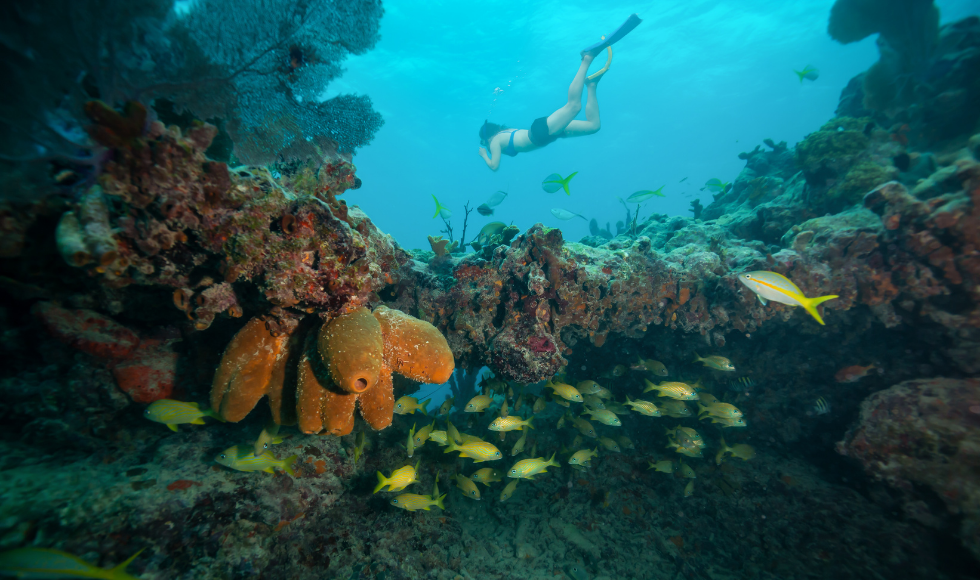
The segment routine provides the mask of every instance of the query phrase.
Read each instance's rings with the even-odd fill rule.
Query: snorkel
[[[481,127],[479,131],[480,143],[485,146],[488,146],[490,137],[492,137],[492,128],[489,123],[489,121],[485,119],[484,123]]]

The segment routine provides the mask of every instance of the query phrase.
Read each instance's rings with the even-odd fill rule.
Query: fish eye
[[[219,455],[219,458],[223,459],[226,458],[226,454],[223,453]]]
[[[396,504],[400,501],[396,499],[393,499],[392,502],[394,504]]]

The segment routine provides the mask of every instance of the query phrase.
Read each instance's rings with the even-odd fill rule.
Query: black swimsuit
[[[529,138],[532,143],[539,147],[543,147],[551,143],[560,137],[564,137],[564,131],[550,136],[547,124],[547,117],[542,117],[534,120],[529,131]]]

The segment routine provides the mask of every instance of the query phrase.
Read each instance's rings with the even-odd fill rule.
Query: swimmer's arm
[[[499,167],[501,155],[499,144],[495,138],[489,145],[489,152],[481,146],[479,149],[479,153],[491,170],[496,171]]]

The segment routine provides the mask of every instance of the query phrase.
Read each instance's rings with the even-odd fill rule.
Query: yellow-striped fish
[[[408,396],[404,396],[395,401],[394,412],[396,414],[414,414],[416,410],[420,411],[422,415],[427,415],[426,407],[430,399],[427,399],[419,402],[417,398]]]
[[[282,436],[278,436],[280,426],[272,422],[261,431],[253,447],[254,454],[261,455],[264,451],[268,450],[271,445],[278,444],[286,439]]]
[[[465,496],[475,500],[480,500],[481,498],[479,489],[472,480],[460,474],[456,474],[457,486]]]
[[[656,405],[650,402],[642,400],[631,400],[627,395],[625,405],[631,407],[634,411],[647,416],[657,417],[661,416],[661,412]]]
[[[377,473],[378,483],[374,489],[373,493],[378,493],[383,487],[388,486],[387,492],[393,492],[401,491],[406,487],[417,482],[417,470],[420,460],[414,466],[408,465],[397,469],[393,471],[390,477],[385,477],[379,470]]]
[[[500,417],[504,417],[505,418],[509,416],[509,407],[507,399],[504,399],[500,409]]]
[[[526,420],[522,420],[519,416],[509,416],[507,417],[500,417],[496,419],[489,425],[488,429],[495,431],[506,432],[514,430],[523,430],[523,426],[527,426],[530,430],[534,428],[532,422],[535,417],[532,416]]]
[[[521,436],[515,444],[512,449],[511,455],[515,456],[520,453],[523,452],[529,430],[524,429]]]
[[[584,405],[591,409],[605,409],[606,407],[601,398],[595,395],[583,395]]]
[[[720,402],[716,397],[705,391],[698,391],[699,399],[700,402],[699,405],[710,406],[716,403]]]
[[[441,446],[445,446],[448,445],[448,435],[446,431],[442,430],[435,430],[430,432],[429,438]]]
[[[437,470],[435,477],[432,493],[430,497],[439,497],[439,490],[438,486],[439,480],[439,474]]]
[[[716,455],[716,464],[720,466],[726,453],[730,454],[734,457],[738,457],[744,461],[748,461],[755,457],[755,452],[754,448],[747,444],[737,444],[731,447],[727,446],[724,438],[721,438],[721,448]]]
[[[682,462],[680,464],[680,472],[683,477],[693,479],[697,477],[693,469],[688,465]]]
[[[415,434],[415,423],[409,432],[406,444],[407,454],[409,458],[413,457],[415,446],[415,442],[414,438]]]
[[[682,418],[694,416],[693,414],[684,402],[685,401],[671,399],[667,399],[659,402],[659,407],[661,410],[662,414],[675,418]]]
[[[683,491],[683,497],[689,497],[693,495],[694,491],[694,482],[692,479],[685,487]]]
[[[535,414],[539,413],[545,410],[547,404],[544,396],[539,396],[535,401],[532,408],[532,413]]]
[[[743,416],[742,412],[737,408],[729,403],[715,402],[706,406],[700,401],[698,402],[699,416],[702,420],[705,416],[711,416],[723,418],[734,418]]]
[[[125,571],[126,567],[144,550],[142,549],[123,562],[112,568],[99,568],[71,554],[59,550],[39,548],[20,548],[0,552],[0,576],[11,575],[18,578],[87,578],[107,580],[139,580]]]
[[[705,446],[703,439],[699,433],[694,429],[689,427],[681,426],[675,430],[681,433],[675,433],[675,437],[679,436],[682,434],[689,438],[696,446],[701,447]]]
[[[480,441],[475,441],[457,445],[451,441],[444,452],[447,453],[458,451],[461,457],[465,457],[473,459],[475,463],[498,460],[502,458],[502,455],[498,448],[488,442]]]
[[[448,415],[451,411],[453,407],[454,401],[454,397],[448,397],[440,407],[439,411],[437,415],[444,416]]]
[[[584,435],[591,438],[596,438],[596,433],[593,427],[590,422],[580,417],[576,417],[573,421],[573,425]]]
[[[446,496],[445,493],[434,500],[429,495],[407,494],[402,494],[392,499],[390,503],[394,506],[412,512],[421,509],[426,511],[430,511],[430,506],[436,506],[444,510],[443,501]]]
[[[522,460],[515,464],[508,473],[508,477],[531,480],[536,475],[546,472],[546,468],[550,466],[560,467],[560,464],[554,460],[555,454],[553,453],[551,457],[546,460],[542,457]]]
[[[492,402],[492,398],[487,395],[478,395],[469,400],[463,411],[468,413],[483,412]]]
[[[739,427],[737,428],[747,427],[747,425],[743,418],[739,417],[732,418],[718,417],[711,416],[710,418],[712,423],[722,424],[721,425],[723,428],[730,427]]]
[[[698,396],[693,387],[684,382],[665,382],[655,385],[648,380],[644,379],[647,386],[642,392],[657,391],[660,397],[669,397],[676,400],[698,400]]]
[[[460,436],[463,445],[468,443],[472,443],[483,442],[484,440],[478,436],[466,433],[461,433]]]
[[[672,460],[662,460],[655,463],[648,461],[649,469],[653,469],[659,472],[669,473],[673,473],[674,469],[674,464]]]
[[[501,502],[505,501],[511,497],[516,489],[519,479],[515,479],[507,484],[501,493],[500,498]]]
[[[600,437],[599,442],[603,447],[609,451],[615,452],[617,453],[621,452],[618,442],[608,437]]]
[[[594,381],[590,380],[584,380],[577,383],[576,388],[582,395],[594,395],[602,389],[603,387]]]
[[[524,393],[522,392],[518,397],[514,405],[514,411],[518,413],[521,409],[524,403]]]
[[[701,362],[706,367],[721,371],[732,372],[736,370],[735,367],[730,360],[722,356],[714,355],[702,357],[695,352],[695,357],[693,362]]]
[[[177,424],[190,424],[201,425],[205,424],[203,417],[209,417],[224,422],[212,409],[200,410],[198,403],[189,403],[168,399],[163,399],[151,403],[144,412],[144,416],[149,420],[167,425],[173,431],[178,431]]]
[[[613,397],[612,393],[608,388],[601,387],[596,391],[595,395],[601,398],[606,399],[610,399]]]
[[[590,450],[586,449],[580,450],[576,452],[569,458],[567,463],[571,465],[583,465],[587,466],[590,464],[592,457],[598,455],[597,448]]]
[[[239,449],[237,445],[225,450],[215,458],[216,462],[232,469],[245,472],[262,471],[269,473],[274,473],[274,468],[278,467],[290,475],[295,476],[292,466],[299,456],[293,455],[282,460],[275,459],[269,450],[258,456],[255,456],[252,450]]]
[[[355,465],[363,454],[366,447],[367,446],[365,432],[363,431],[359,431],[355,439],[354,455],[354,459]]]
[[[828,295],[811,298],[807,298],[799,287],[783,275],[769,271],[753,271],[739,275],[739,280],[752,291],[756,294],[762,304],[766,305],[768,300],[793,306],[801,306],[821,325],[825,324],[816,308],[820,304],[826,301],[838,298],[838,295]]]
[[[449,441],[455,442],[458,446],[464,442],[457,429],[452,425],[451,421],[447,421],[447,433],[449,437]]]
[[[636,448],[635,447],[632,441],[626,436],[620,436],[616,438],[622,449],[632,450]]]
[[[430,438],[435,426],[435,420],[429,425],[424,427],[416,432],[414,436],[414,445],[416,449],[422,447],[425,442]]]
[[[491,482],[497,482],[502,481],[503,474],[500,470],[488,467],[487,468],[483,468],[473,473],[469,478],[474,482],[483,483],[484,485],[489,486]]]
[[[604,409],[594,409],[585,411],[582,415],[590,415],[592,419],[596,420],[605,425],[618,427],[622,425],[616,414],[611,411]]]
[[[573,402],[583,402],[583,398],[580,392],[575,387],[562,383],[553,383],[550,379],[543,388],[549,388],[553,390],[553,394],[565,400]]]
[[[642,357],[638,357],[638,362],[630,368],[635,370],[651,372],[658,376],[668,376],[668,370],[662,362],[651,359],[643,359]]]

